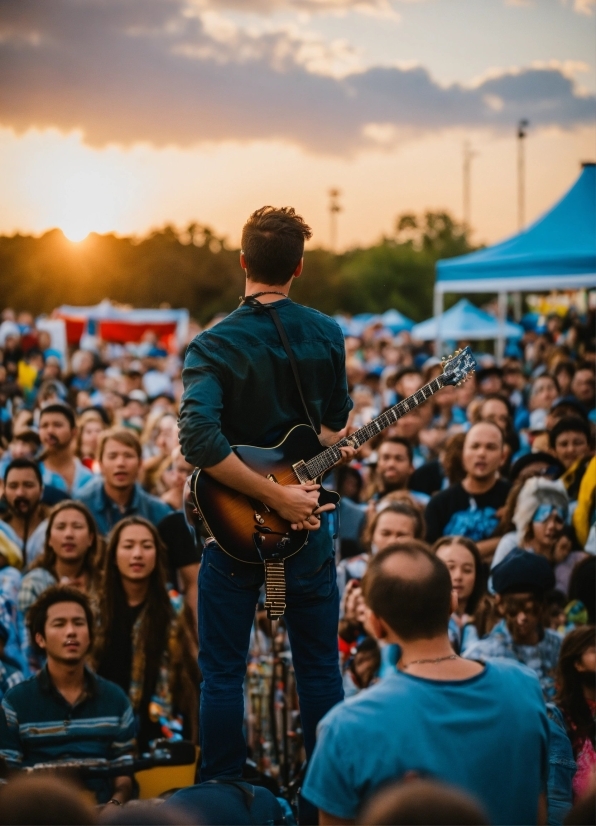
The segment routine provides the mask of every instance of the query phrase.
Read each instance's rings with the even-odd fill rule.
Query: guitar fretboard
[[[345,437],[310,460],[305,462],[305,466],[308,472],[308,479],[315,479],[323,475],[339,461],[341,457],[340,447],[347,446],[361,447],[364,443],[380,433],[407,413],[421,404],[445,386],[445,376],[442,374],[413,394],[387,410],[356,431],[350,437]]]

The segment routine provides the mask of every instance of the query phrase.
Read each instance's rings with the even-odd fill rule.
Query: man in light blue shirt
[[[89,508],[95,520],[100,534],[106,537],[118,522],[130,515],[137,515],[148,519],[155,527],[167,516],[173,512],[170,506],[155,497],[148,494],[142,489],[137,480],[141,465],[141,447],[137,436],[131,430],[123,428],[114,428],[103,433],[100,441],[98,457],[102,475],[91,480],[82,490],[77,498]]]
[[[363,583],[368,613],[367,625],[378,639],[400,646],[401,656],[396,670],[376,685],[332,709],[320,723],[317,743],[301,793],[319,808],[321,824],[353,823],[363,802],[384,783],[414,773],[450,784],[477,798],[494,824],[545,823],[545,792],[548,773],[549,727],[539,682],[529,670],[507,661],[484,664],[459,658],[450,647],[447,621],[457,602],[446,566],[416,540],[407,540],[383,550],[372,559]]]

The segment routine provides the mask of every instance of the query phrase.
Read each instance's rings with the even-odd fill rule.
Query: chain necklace
[[[263,291],[248,295],[244,297],[240,296],[240,300],[241,304],[246,303],[250,299],[256,299],[264,295],[274,294],[279,295],[285,298],[288,298],[288,295],[280,291],[270,290],[272,291]]]
[[[443,661],[452,660],[458,659],[458,655],[454,654],[446,656],[441,657],[434,659],[423,659],[412,661],[407,664],[403,664],[401,666],[404,670],[408,669],[411,665],[418,664],[435,664]]]

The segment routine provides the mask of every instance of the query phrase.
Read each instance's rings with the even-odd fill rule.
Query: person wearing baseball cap
[[[497,606],[502,619],[485,638],[475,643],[464,652],[465,657],[483,661],[503,658],[512,659],[534,671],[540,681],[546,701],[552,699],[555,693],[554,676],[562,640],[559,634],[543,626],[542,618],[545,610],[545,595],[555,587],[555,577],[550,563],[543,556],[515,548],[492,572],[492,586],[496,594]]]

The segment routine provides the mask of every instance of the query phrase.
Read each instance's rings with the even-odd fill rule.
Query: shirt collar
[[[46,694],[54,694],[66,702],[61,694],[57,690],[53,683],[49,674],[47,662],[37,676],[41,691]],[[84,668],[85,698],[89,698],[94,697],[97,691],[97,678],[86,665]]]
[[[135,512],[138,510],[141,493],[140,484],[135,483],[131,499],[125,508],[125,512]],[[119,509],[119,506],[108,495],[105,489],[105,485],[102,479],[102,483],[99,490],[99,495],[102,501],[104,507],[107,506],[111,506]]]

